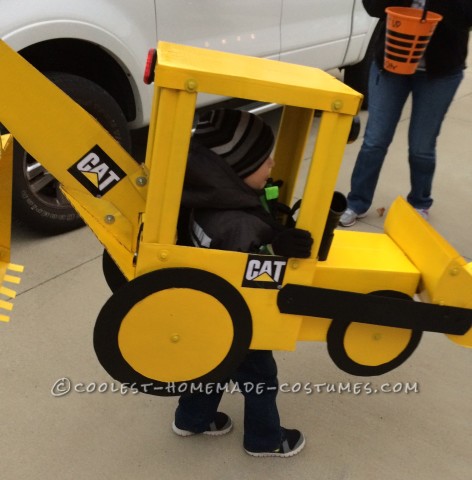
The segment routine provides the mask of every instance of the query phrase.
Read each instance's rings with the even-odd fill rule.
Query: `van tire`
[[[53,177],[30,155],[16,142],[14,148],[13,197],[13,216],[17,222],[40,233],[52,235],[62,233],[73,230],[83,225],[83,221],[64,196],[60,190],[58,181]],[[100,122],[124,148],[130,151],[131,147],[131,138],[126,119],[119,105],[110,94],[97,84],[83,77],[61,72],[46,72],[46,76]]]

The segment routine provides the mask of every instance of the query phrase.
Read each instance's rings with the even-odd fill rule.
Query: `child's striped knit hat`
[[[260,117],[244,111],[229,109],[210,110],[201,116],[196,127],[193,138],[211,150],[225,160],[232,168],[239,177],[244,178],[250,175],[258,169],[271,154],[274,144],[274,135],[271,129]]]

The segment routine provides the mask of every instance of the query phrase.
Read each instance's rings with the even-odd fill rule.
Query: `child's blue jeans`
[[[243,394],[245,399],[244,416],[244,448],[253,451],[272,451],[280,445],[281,437],[281,430],[279,414],[276,404],[276,398],[278,390],[277,367],[271,351],[250,350],[245,359],[231,378],[235,386],[226,384],[226,389],[232,391],[237,386]],[[210,393],[194,393],[182,395],[179,400],[179,404],[175,414],[175,422],[178,428],[198,433],[205,431],[213,420],[222,396],[225,383],[222,383]]]

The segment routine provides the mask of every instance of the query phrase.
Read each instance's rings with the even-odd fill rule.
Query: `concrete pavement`
[[[203,436],[180,438],[170,431],[176,399],[149,396],[124,390],[108,376],[97,361],[91,341],[95,317],[110,294],[101,274],[101,246],[87,228],[56,237],[45,239],[15,227],[13,237],[13,261],[26,266],[10,324],[0,324],[0,477],[5,480],[54,479],[148,479],[171,480],[179,478],[211,479],[236,479],[405,480],[472,480],[471,440],[472,436],[472,350],[459,347],[440,334],[426,334],[413,356],[401,367],[379,378],[352,377],[337,369],[328,356],[325,343],[300,343],[296,352],[276,352],[281,383],[288,384],[279,396],[279,407],[284,426],[303,429],[308,444],[297,457],[287,459],[251,458],[242,450],[243,404],[240,394],[225,395],[220,408],[232,416],[235,426],[233,433],[217,439]],[[472,220],[470,212],[472,105],[472,72],[470,68],[445,122],[438,145],[439,161],[434,188],[435,205],[431,211],[431,224],[470,261],[472,257]],[[384,168],[371,213],[354,227],[364,231],[381,231],[384,218],[377,214],[377,208],[388,208],[395,197],[408,193],[408,169],[406,157],[406,136],[409,114],[406,108]],[[348,145],[337,189],[347,194],[350,175],[361,141]],[[60,386],[69,382],[71,392],[61,395]]]

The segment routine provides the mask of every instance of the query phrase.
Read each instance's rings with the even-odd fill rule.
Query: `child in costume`
[[[306,258],[310,256],[313,241],[309,232],[299,229],[286,227],[276,222],[264,198],[264,189],[274,164],[271,154],[274,143],[274,136],[271,128],[255,115],[237,110],[220,109],[207,112],[198,123],[191,143],[182,201],[183,208],[190,212],[188,226],[192,244],[199,247],[254,253],[270,253],[286,257]],[[274,456],[287,457],[297,454],[305,446],[305,439],[300,431],[281,427],[276,401],[278,388],[277,367],[271,351],[250,350],[243,362],[230,377],[237,384],[245,398],[244,423],[244,448],[247,453],[254,456]],[[223,388],[215,388],[213,392],[184,394],[180,398],[173,425],[174,432],[182,436],[204,433],[210,435],[223,435],[232,429],[232,421],[226,414],[217,410],[223,393]]]

